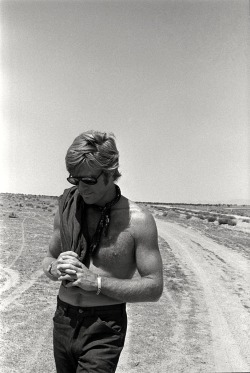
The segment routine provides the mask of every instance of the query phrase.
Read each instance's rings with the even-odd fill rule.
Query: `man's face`
[[[113,183],[111,177],[106,184],[104,181],[104,175],[100,169],[96,169],[89,166],[85,164],[81,164],[73,170],[72,176],[77,177],[92,177],[97,178],[97,183],[94,185],[89,185],[81,181],[79,183],[78,188],[79,192],[83,199],[85,203],[90,204],[101,204],[102,200],[105,200],[106,195],[110,189],[110,188]]]

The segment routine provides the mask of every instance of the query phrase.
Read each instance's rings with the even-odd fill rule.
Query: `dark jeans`
[[[92,307],[79,307],[70,305],[62,301],[58,298],[57,308],[53,319],[54,323],[53,338],[55,360],[57,373],[111,373],[115,372],[118,362],[120,354],[124,345],[127,326],[126,304]]]

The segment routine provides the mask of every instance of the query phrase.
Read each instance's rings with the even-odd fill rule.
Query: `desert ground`
[[[250,372],[250,247],[250,206],[206,205],[164,205],[145,203],[144,207],[151,211],[155,218],[159,235],[159,245],[163,261],[164,273],[164,293],[157,303],[141,303],[128,305],[129,326],[124,349],[119,362],[118,373],[141,373]],[[57,197],[9,194],[0,194],[1,210],[0,214],[1,228],[0,319],[1,323],[0,342],[1,346],[0,363],[0,373],[55,373],[52,348],[52,321],[59,283],[50,281],[43,273],[41,264],[47,250],[49,238],[52,232],[54,213],[57,206]]]

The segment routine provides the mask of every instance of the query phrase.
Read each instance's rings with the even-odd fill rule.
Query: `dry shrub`
[[[191,214],[187,214],[186,217],[186,219],[188,219],[192,218],[192,215]]]
[[[18,203],[16,204],[15,205],[15,206],[22,207],[23,207],[23,204],[22,203]]]
[[[237,220],[233,217],[234,218],[230,217],[226,216],[228,217],[223,216],[225,217],[220,217],[218,220],[219,225],[226,224],[230,225],[231,226],[236,226],[237,224]]]
[[[242,222],[246,223],[250,223],[250,219],[242,219]]]
[[[174,218],[172,219],[176,218],[179,218],[180,214],[172,210],[171,210],[167,213],[167,217],[170,218]]]
[[[9,214],[9,218],[18,218],[18,215],[17,217],[16,213],[12,212]]]
[[[216,216],[210,216],[207,218],[208,222],[212,222],[216,221],[217,217],[216,219]]]
[[[229,218],[228,225],[232,226],[236,226],[237,224],[237,220],[235,219],[230,219]]]
[[[202,220],[205,220],[205,216],[201,214],[198,214],[197,217]]]
[[[218,220],[219,225],[226,224],[228,224],[228,220],[229,219],[220,217]]]
[[[33,203],[26,203],[26,206],[30,207],[34,207]]]

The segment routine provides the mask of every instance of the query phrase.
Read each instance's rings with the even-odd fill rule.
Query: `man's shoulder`
[[[140,203],[132,201],[127,199],[127,205],[129,210],[130,220],[132,225],[140,226],[144,227],[149,224],[149,225],[153,224],[154,226],[155,222],[153,216],[143,203]]]
[[[133,237],[138,240],[145,239],[152,237],[156,237],[157,233],[157,230],[155,221],[153,216],[151,213],[143,204],[131,201],[129,201],[130,217],[130,230]]]

